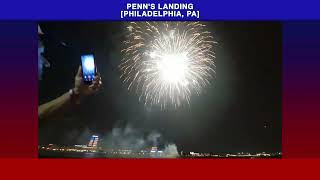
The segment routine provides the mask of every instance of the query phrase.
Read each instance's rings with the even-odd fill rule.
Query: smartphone
[[[94,59],[94,55],[92,54],[86,54],[81,56],[82,72],[83,79],[85,84],[91,84],[94,79],[96,75],[96,67]]]

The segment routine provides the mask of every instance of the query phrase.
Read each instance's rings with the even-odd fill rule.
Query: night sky
[[[94,52],[98,70],[102,76],[103,87],[98,94],[87,99],[78,107],[70,109],[67,113],[39,123],[39,144],[45,144],[52,143],[70,145],[88,142],[90,134],[97,134],[103,137],[111,133],[113,128],[124,128],[130,126],[144,136],[151,132],[157,132],[161,134],[160,140],[162,144],[170,142],[176,144],[179,151],[212,152],[281,152],[281,75],[282,71],[281,36],[281,24],[276,22],[205,22],[218,43],[215,47],[216,57],[216,76],[210,86],[206,87],[200,96],[191,96],[191,105],[173,109],[160,110],[156,107],[145,107],[134,92],[129,92],[120,79],[120,73],[118,67],[121,57],[120,50],[124,37],[124,22],[49,22],[47,23],[40,23],[45,33],[44,43],[46,47],[45,54],[51,64],[50,69],[45,69],[43,79],[39,83],[39,104],[44,103],[66,92],[73,87],[73,80],[80,62],[80,55],[87,52]]]

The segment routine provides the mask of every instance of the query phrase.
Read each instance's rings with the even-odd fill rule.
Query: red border
[[[95,178],[104,179],[133,179],[134,177],[140,179],[192,179],[239,179],[239,177],[244,177],[247,179],[261,180],[274,178],[278,179],[282,178],[287,179],[313,179],[318,176],[320,159],[315,160],[309,159],[258,159],[254,160],[242,159],[212,159],[178,160],[174,159],[170,160],[152,159],[121,160],[117,159],[112,160],[108,159],[9,159],[0,160],[2,174],[0,179],[12,179],[16,178],[23,179],[27,179],[37,177],[43,179],[91,179]]]

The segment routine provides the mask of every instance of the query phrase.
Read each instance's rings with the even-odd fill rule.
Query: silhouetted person
[[[82,76],[82,71],[81,66],[79,66],[78,71],[75,76],[74,84],[73,88],[68,91],[57,98],[50,101],[39,106],[38,109],[38,116],[39,120],[43,120],[55,115],[61,112],[71,106],[76,104],[80,104],[82,98],[91,95],[95,93],[100,89],[102,82],[101,83],[101,78],[99,72],[95,77],[92,83],[93,84],[88,85],[84,83]],[[38,70],[39,74],[38,75],[40,81],[42,77],[43,67],[50,67],[50,63],[43,57],[44,47],[44,46],[40,39],[39,38],[38,45]],[[39,35],[43,34],[39,26],[38,27],[38,33]]]

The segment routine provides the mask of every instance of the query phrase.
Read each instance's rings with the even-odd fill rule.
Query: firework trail
[[[205,25],[199,22],[131,22],[126,27],[126,39],[123,43],[123,49],[121,50],[123,58],[119,67],[122,73],[121,78],[128,86],[128,90],[134,90],[139,96],[139,101],[144,101],[145,105],[160,105],[162,109],[171,106],[178,107],[184,104],[190,104],[190,98],[193,93],[199,95],[204,87],[208,85],[215,74],[215,67],[213,46],[216,42],[213,39],[211,33],[205,30]]]

